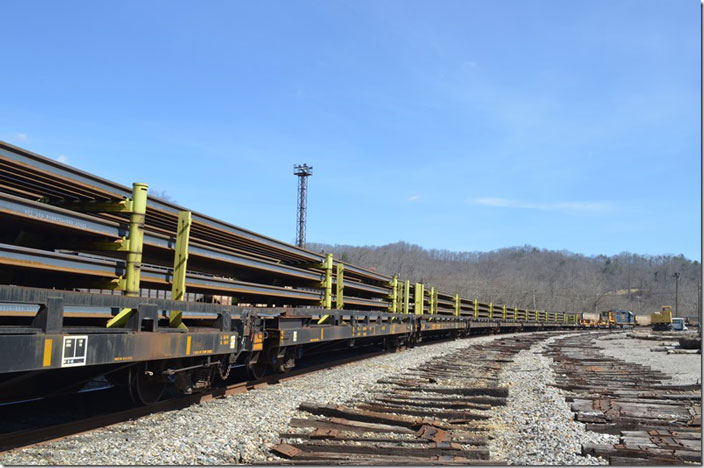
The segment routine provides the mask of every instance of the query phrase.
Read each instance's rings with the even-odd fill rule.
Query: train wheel
[[[400,341],[398,336],[394,335],[393,336],[389,336],[384,338],[383,343],[383,349],[386,350],[395,350],[399,348],[400,346]]]
[[[291,369],[295,367],[296,350],[295,347],[287,347],[284,351],[283,357],[278,357],[278,353],[274,354],[272,358],[272,370],[277,373],[288,373]]]
[[[267,367],[267,363],[264,355],[260,352],[253,352],[247,364],[246,369],[249,380],[257,380],[262,378],[265,374]]]
[[[150,405],[156,403],[162,396],[168,384],[162,373],[165,367],[163,363],[140,363],[130,368],[128,378],[128,387],[130,396],[133,402],[138,405]]]

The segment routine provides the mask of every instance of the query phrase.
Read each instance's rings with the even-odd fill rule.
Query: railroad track
[[[161,412],[176,410],[212,400],[239,394],[247,391],[281,383],[315,372],[383,355],[394,351],[376,351],[361,354],[332,361],[326,361],[318,363],[312,363],[284,374],[272,374],[259,379],[242,381],[222,387],[210,389],[201,393],[164,400],[148,406],[131,407],[127,409],[92,416],[69,422],[0,434],[0,453],[37,444],[61,439],[69,436],[94,430]]]
[[[701,463],[701,385],[672,385],[668,381],[671,377],[650,367],[607,356],[595,344],[595,334],[583,334],[556,339],[549,347],[549,355],[553,358],[557,387],[565,391],[576,420],[585,423],[588,430],[620,436],[619,443],[614,445],[583,445],[582,455],[602,456],[614,465],[670,464]]]
[[[529,335],[496,339],[489,347],[474,345],[429,361],[418,367],[409,369],[399,375],[380,379],[377,383],[385,385],[362,400],[346,405],[319,405],[304,402],[298,409],[307,416],[294,418],[290,421],[289,432],[280,434],[282,442],[270,448],[281,464],[359,464],[392,465],[405,464],[420,465],[439,464],[448,465],[491,464],[488,443],[488,410],[497,405],[505,405],[509,388],[499,386],[498,375],[503,365],[510,362],[514,355],[551,335],[547,333],[534,333]]]

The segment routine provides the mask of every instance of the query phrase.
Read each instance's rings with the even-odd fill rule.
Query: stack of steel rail
[[[92,291],[126,291],[125,277],[129,275],[129,256],[137,244],[129,242],[135,215],[129,204],[138,188],[147,188],[137,183],[134,190],[0,141],[0,212],[3,228],[0,234],[0,283],[67,290]],[[315,307],[404,313],[464,316],[479,320],[495,319],[544,322],[576,322],[576,315],[532,311],[460,298],[431,288],[374,272],[237,227],[193,211],[189,216],[189,228],[184,259],[187,263],[183,288],[190,294],[180,299],[267,307]],[[148,197],[142,225],[141,259],[132,266],[139,270],[137,286],[141,296],[171,298],[175,274],[180,214],[188,211],[184,208],[155,197]],[[13,313],[5,308],[4,315]]]

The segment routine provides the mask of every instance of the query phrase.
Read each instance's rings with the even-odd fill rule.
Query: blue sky
[[[696,1],[414,1],[327,1],[263,2],[208,1],[94,2],[3,1],[0,11],[5,19],[0,34],[4,67],[0,79],[0,138],[124,184],[143,180],[187,207],[291,243],[295,236],[296,182],[291,165],[306,162],[315,168],[310,180],[308,242],[377,245],[403,240],[429,248],[473,251],[527,244],[588,254],[631,252],[646,254],[682,254],[694,260],[701,257],[700,60],[700,3]]]

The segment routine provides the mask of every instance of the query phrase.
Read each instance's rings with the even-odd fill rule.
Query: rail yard
[[[60,414],[44,426],[13,429],[7,417],[0,438],[0,463],[97,464],[428,464],[545,463],[578,464],[699,463],[701,459],[701,381],[674,384],[667,372],[600,352],[597,344],[616,331],[585,328],[577,311],[534,310],[446,292],[441,284],[412,283],[409,279],[377,273],[319,253],[278,241],[148,195],[148,185],[139,181],[129,188],[0,141],[0,409],[26,416],[22,405],[50,402],[121,400],[125,406],[62,422]],[[683,370],[701,378],[700,368]]]

